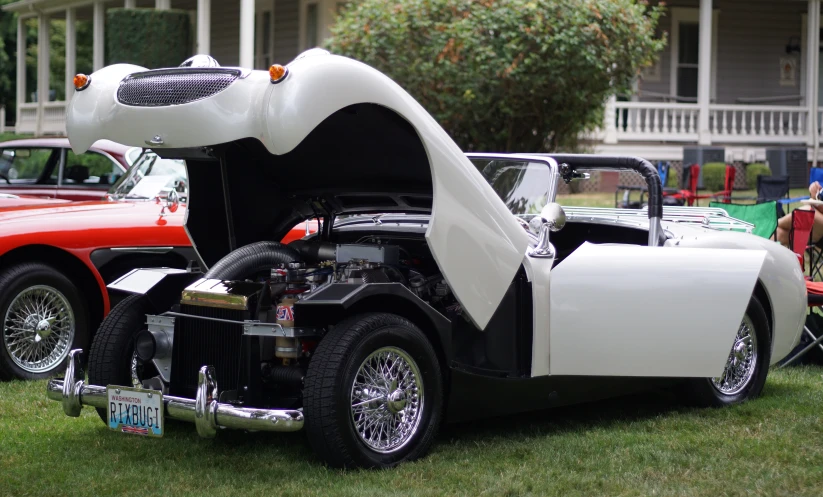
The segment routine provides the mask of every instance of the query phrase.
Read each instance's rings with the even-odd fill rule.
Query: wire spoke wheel
[[[407,444],[417,432],[423,412],[423,386],[421,373],[415,361],[404,350],[390,346],[381,348],[370,354],[359,367],[351,389],[351,417],[356,432],[361,441],[372,450],[381,453],[389,453],[399,450]]]
[[[55,288],[47,285],[36,285],[23,290],[13,299],[6,312],[3,324],[3,339],[4,345],[14,363],[28,373],[44,373],[60,365],[67,356],[75,335],[76,322],[72,308],[65,295]]]
[[[722,375],[711,379],[711,383],[716,390],[725,395],[734,395],[742,391],[747,387],[754,375],[758,359],[757,341],[753,322],[747,314],[741,323]]]

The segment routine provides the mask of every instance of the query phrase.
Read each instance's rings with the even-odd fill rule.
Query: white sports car
[[[712,209],[663,211],[660,179],[646,160],[582,155],[464,154],[426,111],[396,83],[363,63],[315,50],[269,72],[220,67],[209,57],[197,56],[179,68],[156,70],[117,64],[80,79],[68,112],[68,136],[77,154],[101,138],[136,146],[148,144],[161,156],[187,160],[190,189],[186,226],[203,270],[138,269],[109,286],[132,294],[113,310],[96,333],[88,358],[89,382],[85,383],[80,350],[72,352],[65,378],[49,382],[48,397],[61,401],[66,414],[77,417],[83,405],[95,406],[105,424],[120,432],[161,436],[166,418],[193,422],[201,436],[213,437],[220,428],[305,432],[319,458],[333,466],[388,467],[426,454],[442,422],[501,415],[602,398],[667,383],[697,404],[719,406],[753,398],[761,392],[770,365],[787,355],[799,339],[806,311],[806,289],[796,257],[779,244],[744,233],[746,225]],[[559,207],[555,202],[557,183],[582,177],[586,169],[634,169],[647,180],[650,196],[648,212]],[[285,246],[276,242],[298,221],[321,218],[319,233]]]

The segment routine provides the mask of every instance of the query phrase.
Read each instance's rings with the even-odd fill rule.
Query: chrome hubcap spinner
[[[725,395],[734,395],[742,391],[748,385],[752,378],[757,365],[758,356],[757,349],[757,342],[753,323],[747,314],[741,323],[722,375],[710,380],[716,390]]]
[[[351,417],[356,432],[361,441],[372,450],[382,453],[390,453],[398,450],[405,446],[418,430],[422,415],[424,398],[422,378],[416,362],[404,351],[396,347],[383,347],[370,354],[359,367],[351,388]]]
[[[61,364],[68,354],[75,332],[75,321],[72,309],[66,298],[59,290],[47,285],[37,285],[25,289],[13,299],[5,315],[3,325],[3,339],[4,345],[14,363],[28,373],[39,373],[46,372]]]

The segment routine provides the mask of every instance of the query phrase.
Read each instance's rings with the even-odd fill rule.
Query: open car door
[[[715,377],[721,374],[755,286],[766,252],[757,250],[705,249],[585,243],[552,270],[550,280],[550,375],[677,377]]]

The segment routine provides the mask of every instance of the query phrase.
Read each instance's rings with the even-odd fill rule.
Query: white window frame
[[[308,8],[309,4],[316,4],[318,9],[317,16],[317,40],[318,46],[322,46],[323,42],[329,37],[331,25],[336,18],[336,5],[340,0],[300,0],[299,16],[299,41],[298,46],[300,52],[313,47],[308,47],[306,42],[307,28],[306,24]]]
[[[679,30],[680,22],[690,22],[699,24],[699,8],[672,7],[670,11],[671,15],[670,71],[670,94],[673,96],[678,96],[677,81],[677,72],[679,61]],[[717,67],[718,28],[719,22],[719,10],[714,8],[712,20],[711,75],[711,99],[716,99]]]

